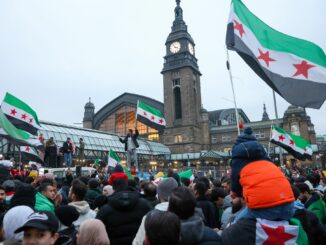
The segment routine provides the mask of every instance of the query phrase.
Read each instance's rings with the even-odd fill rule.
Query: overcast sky
[[[67,124],[82,123],[84,106],[90,96],[97,110],[124,92],[135,93],[153,98],[163,102],[163,79],[161,73],[165,51],[165,43],[174,19],[174,8],[176,4],[174,0],[20,0],[0,0],[0,98],[1,102],[7,90],[30,105],[37,112],[40,119]],[[226,0],[181,0],[183,13],[188,29],[196,44],[196,55],[201,73],[202,104],[208,111],[233,107],[231,86],[225,64],[226,54],[224,42],[230,2]],[[326,29],[325,0],[275,0],[271,1],[251,0],[242,1],[261,19],[279,31],[314,42],[326,51]],[[275,117],[272,95],[272,91],[241,59],[237,54],[232,52],[230,57],[232,66],[238,107],[242,108],[252,121],[261,121],[264,102],[271,119]],[[318,134],[326,134],[326,102],[320,110],[307,109]],[[289,105],[284,99],[277,95],[278,114],[282,116]]]

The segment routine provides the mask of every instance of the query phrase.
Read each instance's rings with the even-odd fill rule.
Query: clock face
[[[176,41],[177,42],[173,42],[170,46],[170,50],[172,53],[176,53],[180,51],[181,47],[181,44],[180,43]]]
[[[191,54],[194,55],[194,46],[190,43],[188,43],[188,49]]]

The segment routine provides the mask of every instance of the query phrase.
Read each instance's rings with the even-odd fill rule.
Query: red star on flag
[[[261,55],[256,58],[263,60],[263,62],[264,60],[266,64],[267,66],[268,68],[269,66],[269,62],[272,62],[276,60],[271,58],[270,59],[269,52],[270,51],[266,51],[265,53],[260,49],[258,49],[260,54]]]
[[[30,147],[28,146],[26,146],[25,150],[29,152],[30,151]]]
[[[293,77],[296,76],[302,75],[306,78],[308,78],[308,70],[312,68],[312,67],[316,67],[314,65],[308,64],[308,62],[304,60],[299,64],[293,64],[293,65],[297,70],[295,74],[294,73]]]
[[[33,118],[30,118],[29,121],[29,123],[32,123],[33,122]]]
[[[147,116],[147,114],[144,110],[143,115],[146,116]]]
[[[289,144],[293,146],[294,146],[294,141],[292,140],[291,139]]]
[[[241,37],[241,39],[244,33],[245,33],[243,27],[243,25],[235,20],[234,21],[234,25],[235,23],[234,28],[234,29],[238,30]]]
[[[161,124],[163,124],[164,120],[162,119],[160,119],[159,122]]]
[[[279,140],[283,141],[285,138],[283,135],[280,135],[279,138]]]
[[[151,120],[153,120],[154,122],[155,118],[154,116],[153,116],[151,116]]]
[[[14,109],[11,109],[10,115],[16,116],[14,115],[18,112]]]
[[[22,114],[21,116],[21,120],[22,119],[26,120],[27,116],[26,114]]]
[[[42,132],[39,136],[39,140],[42,141],[44,140],[43,134]]]
[[[286,242],[296,237],[295,235],[288,233],[285,232],[285,230],[284,226],[279,226],[275,228],[274,228],[261,224],[261,226],[266,234],[268,235],[268,239],[263,242],[263,245],[275,244],[284,245],[285,243]]]

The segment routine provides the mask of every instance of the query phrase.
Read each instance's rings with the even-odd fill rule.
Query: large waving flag
[[[35,148],[28,146],[20,146],[20,150],[21,158],[22,162],[27,162],[27,163],[31,161],[34,162],[42,164],[44,163],[40,156]]]
[[[127,175],[129,180],[133,180],[134,178],[128,169],[129,168],[126,168],[122,163],[121,165],[121,161],[119,157],[116,153],[116,152],[111,149],[110,149],[108,157],[108,166],[113,167],[114,167],[118,164],[120,164],[123,169],[124,173]]]
[[[6,93],[6,95],[1,105],[1,109],[14,126],[18,128],[26,131],[34,135],[37,135],[37,130],[41,127],[36,113],[31,107],[24,102],[9,93]]]
[[[161,131],[165,128],[166,124],[164,117],[160,111],[160,110],[157,109],[146,104],[145,103],[138,100],[137,107],[137,120],[152,128],[157,129],[155,130]]]
[[[43,144],[42,144],[37,136],[32,135],[25,131],[17,128],[11,123],[3,113],[0,109],[0,137],[2,137],[6,139],[10,142],[14,144],[27,146],[41,147],[42,149]]]
[[[226,43],[228,49],[236,51],[244,60],[270,87],[291,104],[303,107],[320,108],[326,99],[326,56],[323,50],[318,46],[313,43],[284,34],[270,27],[259,19],[252,13],[248,9],[240,0],[232,0],[231,11],[227,30]]]
[[[305,139],[299,136],[294,135],[289,133],[283,129],[278,127],[273,126],[272,129],[272,133],[271,142],[272,142],[280,146],[286,150],[290,153],[296,158],[300,160],[302,160],[311,159],[313,151],[312,150],[311,144]]]

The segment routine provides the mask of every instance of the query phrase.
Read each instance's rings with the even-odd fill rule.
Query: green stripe
[[[157,116],[161,118],[163,118],[163,116],[161,112],[157,109],[150,106],[140,101],[138,101],[138,107]]]
[[[22,101],[11,94],[7,92],[5,98],[4,97],[4,102],[20,109],[31,115],[34,119],[35,122],[40,126],[36,112],[28,105]]]
[[[14,139],[24,141],[28,140],[30,137],[30,135],[26,132],[22,130],[16,128],[7,118],[0,109],[0,125],[7,134]]]
[[[289,133],[283,129],[282,128],[274,127],[275,130],[282,134],[284,134],[290,137],[294,142],[296,146],[302,149],[305,149],[307,147],[311,148],[311,146],[306,139],[303,138],[299,136],[294,135]]]
[[[272,28],[266,24],[258,18],[252,13],[249,10],[240,0],[233,0],[234,11],[243,24],[245,24],[254,34],[263,47],[273,50],[277,51],[290,53],[312,62],[321,66],[326,67],[326,56],[323,50],[317,45],[311,42],[301,39],[290,36],[280,32]]]
[[[109,156],[112,160],[113,159],[119,163],[120,162],[120,158],[119,157],[116,153],[115,151],[114,153],[114,151],[110,149]]]

